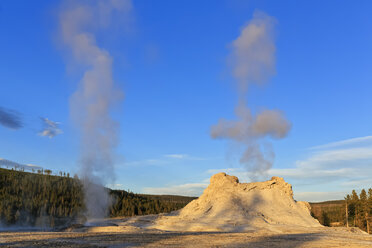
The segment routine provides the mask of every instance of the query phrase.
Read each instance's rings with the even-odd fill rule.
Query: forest
[[[59,175],[51,175],[51,170],[40,171],[33,173],[15,170],[11,170],[0,168],[0,226],[6,226],[15,225],[20,226],[55,227],[67,225],[76,222],[80,222],[84,220],[84,197],[83,186],[76,175],[72,179],[69,174],[60,172]],[[169,195],[161,196],[138,194],[121,190],[115,190],[107,189],[112,199],[113,203],[109,210],[110,217],[142,215],[164,213],[180,209],[189,203],[195,197],[171,196]]]
[[[372,210],[372,188],[369,188],[368,191],[364,189],[361,190],[359,196],[356,190],[352,190],[351,194],[347,194],[344,200],[334,201],[329,201],[317,203],[310,203],[311,207],[311,213],[314,217],[318,219],[320,223],[326,226],[340,226],[357,227],[371,234]]]

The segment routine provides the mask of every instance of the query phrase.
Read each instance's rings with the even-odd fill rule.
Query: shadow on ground
[[[250,242],[244,243],[238,243],[233,247],[250,247],[254,248],[263,247],[284,247],[289,248],[304,247],[305,244],[307,244],[311,247],[311,243],[315,241],[319,240],[325,235],[318,233],[301,233],[299,234],[283,234],[263,237],[259,237],[255,239]],[[316,247],[320,247],[317,244]],[[323,246],[326,247],[328,246]]]
[[[254,233],[234,233],[212,232],[189,232],[181,233],[177,232],[145,233],[114,233],[110,234],[94,233],[39,233],[7,233],[7,235],[0,234],[0,246],[5,247],[142,247],[146,246],[153,247],[214,247],[218,246],[229,247],[288,247],[290,248],[301,247],[305,244],[315,241],[321,238],[322,234],[317,233],[301,234],[285,234],[265,236],[260,236]],[[10,235],[17,235],[19,240],[13,238],[11,242],[4,241],[4,237]]]

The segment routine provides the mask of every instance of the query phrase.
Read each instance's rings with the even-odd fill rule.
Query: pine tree
[[[360,225],[362,229],[366,229],[368,225],[368,200],[366,191],[363,189],[362,189],[359,197],[360,201],[359,206],[360,204],[360,216],[361,222],[360,220]]]
[[[350,195],[348,194],[345,198],[345,219],[346,227],[349,227],[349,213],[348,204],[350,203],[351,199]]]
[[[359,205],[359,199],[358,195],[355,190],[352,190],[352,194],[351,199],[353,205],[354,213],[353,211],[354,219],[354,227],[356,227],[358,223],[358,219]]]

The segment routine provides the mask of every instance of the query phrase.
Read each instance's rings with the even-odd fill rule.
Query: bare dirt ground
[[[116,230],[113,227],[105,230],[85,230],[82,232],[4,232],[0,233],[0,246],[5,247],[290,247],[288,248],[300,247],[372,247],[372,239],[371,235],[359,232],[354,233],[352,229],[341,228],[337,229],[333,228],[318,228],[299,230],[282,230],[281,233],[274,233],[263,230],[259,231],[239,233],[229,232],[171,232],[151,230],[128,230],[128,232]]]

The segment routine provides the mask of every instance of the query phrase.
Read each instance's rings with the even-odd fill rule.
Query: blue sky
[[[234,108],[238,101],[234,79],[226,62],[231,49],[229,44],[239,36],[242,27],[251,20],[255,10],[259,10],[276,19],[276,74],[263,86],[253,86],[248,90],[247,101],[253,112],[264,108],[282,110],[293,126],[288,136],[284,139],[272,142],[276,156],[274,165],[268,174],[282,176],[293,185],[296,199],[313,201],[342,198],[345,193],[355,189],[371,187],[372,165],[371,111],[372,101],[371,71],[372,41],[370,10],[372,3],[367,1],[222,1],[205,1],[133,1],[133,9],[129,16],[105,30],[96,33],[97,45],[110,52],[113,59],[113,73],[115,82],[125,93],[125,100],[113,110],[112,115],[120,124],[119,144],[115,151],[115,170],[116,180],[111,186],[136,192],[198,195],[207,184],[210,176],[217,171],[226,171],[248,181],[246,170],[237,162],[236,154],[230,154],[231,142],[210,139],[210,128],[221,118],[234,119]],[[0,157],[23,164],[33,164],[57,171],[77,172],[79,153],[79,135],[70,118],[69,100],[82,76],[81,70],[71,67],[58,35],[58,17],[61,1],[14,1],[0,2],[0,107],[17,111],[23,120],[23,127],[15,130],[0,125]],[[52,138],[37,135],[43,127],[40,116],[58,122],[62,133]]]

